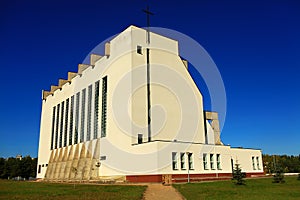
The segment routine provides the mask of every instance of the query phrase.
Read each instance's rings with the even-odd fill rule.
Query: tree
[[[4,171],[5,167],[5,159],[4,158],[0,158],[0,178],[4,178],[5,176],[4,172],[6,171]]]
[[[21,173],[20,176],[27,179],[31,176],[32,172],[32,162],[33,162],[31,157],[29,156],[27,156],[23,158],[22,159],[20,162],[20,169]]]
[[[27,156],[21,159],[22,160],[15,158],[11,157],[6,159],[2,158],[0,158],[0,178],[5,179],[12,178],[20,176],[20,177],[28,179],[30,177],[36,177],[37,159],[38,158],[34,158],[34,159],[29,156]]]
[[[36,177],[37,167],[37,158],[33,158],[31,162],[31,168],[30,177]]]
[[[300,155],[296,156],[292,155],[272,155],[264,154],[263,157],[264,168],[265,172],[270,174],[272,173],[276,173],[276,165],[279,165],[283,168],[284,172],[291,173],[299,173],[300,171]]]
[[[283,171],[281,167],[278,167],[276,170],[276,172],[273,177],[273,183],[285,183]]]
[[[233,174],[232,174],[233,176],[232,180],[234,180],[236,185],[244,185],[245,183],[245,179],[244,181],[245,176],[242,172],[242,170],[239,166],[239,164],[235,164],[235,168],[233,170]]]

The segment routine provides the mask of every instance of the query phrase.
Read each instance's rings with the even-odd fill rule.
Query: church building
[[[206,179],[231,179],[233,167],[237,162],[247,177],[263,175],[262,151],[258,149],[234,148],[221,142],[218,112],[203,111],[203,96],[197,87],[188,70],[188,62],[180,57],[178,41],[134,26],[130,26],[105,44],[105,51],[104,55],[91,54],[89,64],[78,64],[78,72],[68,72],[67,79],[59,79],[57,85],[52,85],[50,91],[43,91],[38,157],[37,178],[49,181],[91,181],[114,182],[163,182],[168,183],[177,182],[198,181]]]

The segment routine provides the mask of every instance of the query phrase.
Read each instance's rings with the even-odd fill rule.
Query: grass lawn
[[[34,199],[43,200],[47,199],[56,200],[69,200],[74,199],[78,200],[85,199],[83,200],[105,199],[110,200],[115,199],[134,200],[138,200],[142,199],[143,193],[146,188],[146,186],[104,185],[92,185],[76,184],[75,190],[73,184],[46,183],[42,182],[32,182],[14,181],[0,180],[0,199],[22,199],[36,200]]]
[[[225,200],[240,199],[253,199],[274,200],[281,199],[285,200],[292,199],[300,199],[300,181],[295,177],[285,177],[285,183],[272,183],[273,178],[247,179],[246,181],[246,185],[238,186],[229,181],[206,182],[185,184],[174,184],[173,186],[188,200],[199,200],[203,199],[207,200],[212,199],[214,200],[219,199]]]

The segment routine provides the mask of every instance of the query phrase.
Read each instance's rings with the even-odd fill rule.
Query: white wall
[[[103,76],[108,76],[107,107],[107,120],[106,137],[100,139],[100,156],[106,156],[105,160],[101,161],[99,176],[108,176],[130,174],[184,173],[186,170],[179,169],[175,171],[172,168],[172,152],[193,152],[194,168],[190,173],[231,173],[231,157],[240,162],[243,169],[252,172],[251,155],[261,157],[261,151],[231,149],[227,146],[203,145],[205,141],[204,119],[203,114],[203,103],[202,96],[178,54],[178,42],[168,38],[151,33],[151,42],[150,47],[146,42],[146,31],[133,26],[130,26],[122,33],[110,41],[110,56],[104,56],[95,63],[95,67],[90,66],[81,75],[77,75],[71,82],[64,85],[61,90],[56,90],[53,96],[48,96],[43,102],[41,120],[38,165],[48,164],[50,153],[52,118],[52,111],[53,107],[72,96],[86,88],[85,122],[87,122],[87,111],[88,89],[89,85],[93,84],[92,112],[94,112],[94,90],[95,82],[100,80],[99,96],[99,118],[96,122],[92,113],[91,117],[92,137],[94,124],[98,123],[98,137],[101,133],[102,91],[102,80]],[[147,122],[147,111],[146,48],[150,48],[150,68],[151,94],[152,140],[163,140],[169,142],[154,142],[137,144],[137,134],[143,134],[143,142],[147,142],[148,135]],[[203,169],[203,153],[221,155],[221,169]],[[214,137],[212,127],[207,123],[209,145],[213,144]],[[43,178],[46,171],[46,166],[36,177]],[[136,52],[137,45],[142,46],[142,55]],[[84,137],[86,142],[87,125],[85,125]],[[80,96],[80,104],[79,109],[81,113],[82,96]],[[75,102],[74,107],[74,127],[75,125]],[[79,140],[80,138],[80,117],[79,119]],[[176,141],[182,143],[173,143],[169,141]]]

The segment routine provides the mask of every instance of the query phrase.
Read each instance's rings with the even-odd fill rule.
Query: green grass
[[[203,182],[199,183],[182,184],[178,184],[172,185],[188,200],[199,200],[203,199],[207,200],[211,199],[215,200],[219,199],[226,200],[238,199],[245,200],[250,199],[271,200],[284,199],[282,200],[296,199],[300,200],[300,181],[295,177],[285,177],[285,183],[272,183],[273,179],[271,178],[249,179],[246,180],[246,185],[239,186],[232,183],[232,181]]]
[[[74,188],[73,184],[46,183],[42,182],[30,182],[14,181],[0,180],[0,199],[21,199],[36,200],[34,199],[43,200],[49,199],[52,200],[69,200],[73,199],[80,200],[82,199],[87,200],[107,199],[108,200],[118,199],[131,200],[138,200],[142,199],[146,186],[105,185],[94,185],[76,184],[76,187]]]

